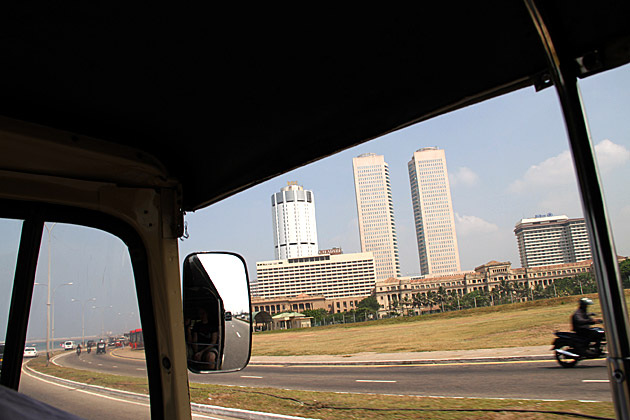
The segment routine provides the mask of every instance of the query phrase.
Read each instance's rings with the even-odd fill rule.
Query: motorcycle
[[[574,332],[555,332],[557,338],[554,340],[552,349],[555,353],[555,357],[558,363],[563,367],[567,368],[576,366],[579,360],[603,358],[606,354],[606,346],[605,331],[601,328],[595,327],[591,329],[599,335],[599,345],[594,341],[590,341],[586,338],[579,336]]]

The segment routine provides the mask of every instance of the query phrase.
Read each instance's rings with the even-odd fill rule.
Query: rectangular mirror
[[[183,305],[186,339],[188,369],[194,373],[208,373],[220,371],[236,371],[245,367],[250,359],[252,329],[251,324],[249,282],[245,262],[239,255],[228,253],[211,253],[193,253],[185,259],[183,267]]]

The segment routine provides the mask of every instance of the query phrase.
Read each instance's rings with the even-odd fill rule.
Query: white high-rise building
[[[514,230],[517,240],[522,268],[579,262],[593,258],[592,257],[587,228],[583,218],[569,219],[566,215],[556,216],[547,214],[525,219],[521,219],[516,225]]]
[[[361,248],[361,252],[371,252],[374,256],[377,281],[400,276],[400,267],[392,198],[388,166],[382,155],[367,153],[353,158],[353,166]]]
[[[272,195],[272,209],[275,259],[285,259],[318,255],[318,249],[314,196],[312,191],[306,190],[295,182],[289,182],[287,186],[282,188],[281,191]]]
[[[444,150],[433,147],[428,147],[417,150],[408,164],[408,166],[419,256],[421,274],[425,275],[448,274],[460,272],[460,263],[449,181]]]

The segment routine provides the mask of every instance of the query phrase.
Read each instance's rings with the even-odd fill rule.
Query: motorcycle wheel
[[[555,357],[557,361],[561,366],[565,368],[569,368],[573,367],[577,365],[579,359],[571,358],[561,353],[557,352],[555,352]],[[570,347],[571,346],[563,346],[558,349],[561,350],[572,352],[575,350]]]

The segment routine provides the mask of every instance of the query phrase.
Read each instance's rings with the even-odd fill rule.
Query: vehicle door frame
[[[177,238],[164,238],[156,242],[153,234],[149,239],[146,233],[121,218],[99,211],[71,206],[15,200],[0,199],[0,217],[23,221],[8,321],[3,368],[0,374],[0,384],[18,390],[20,375],[35,278],[37,263],[45,222],[69,223],[102,230],[119,238],[127,245],[133,271],[140,316],[143,329],[152,418],[190,418],[187,373],[184,354],[176,345],[177,328],[173,328],[173,322],[182,321],[180,345],[183,349],[183,317],[181,313],[181,300]],[[183,364],[185,381],[175,381],[175,364]],[[172,275],[169,281],[163,280],[166,274]],[[170,311],[159,310],[169,306]]]

